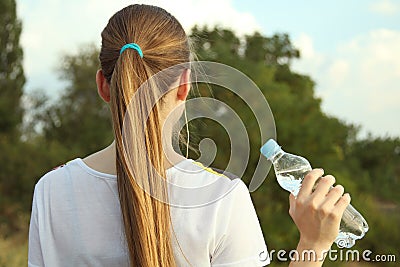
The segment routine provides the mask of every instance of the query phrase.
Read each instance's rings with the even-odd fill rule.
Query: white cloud
[[[295,71],[309,75],[318,82],[317,75],[321,69],[325,68],[327,61],[327,56],[315,50],[313,41],[311,36],[305,33],[301,33],[299,36],[295,37],[293,41],[293,45],[300,51],[300,60],[294,61],[292,67]]]
[[[321,56],[317,51],[307,52],[306,55],[312,55],[302,59],[294,65],[295,69],[301,72],[310,73],[312,78],[317,81],[317,94],[323,98],[323,109],[329,114],[344,118],[349,122],[363,125],[363,134],[370,132],[381,135],[387,134],[400,136],[400,122],[398,118],[400,111],[400,49],[400,32],[386,29],[378,29],[356,37],[338,46],[333,54]],[[324,58],[323,62],[319,62],[320,58]]]
[[[370,4],[369,8],[370,10],[371,11],[378,14],[386,16],[389,15],[394,15],[398,13],[400,9],[400,5],[398,2],[396,3],[390,0],[378,0]]]
[[[54,94],[63,86],[57,80],[57,73],[53,70],[60,65],[59,61],[62,54],[74,52],[81,45],[87,43],[100,44],[100,34],[109,19],[115,12],[132,3],[132,1],[124,0],[104,1],[88,0],[84,1],[78,0],[65,1],[59,0],[28,0],[18,2],[18,13],[23,22],[23,30],[21,38],[21,42],[24,49],[24,66],[28,81],[26,87],[27,91],[37,88],[42,88]],[[217,1],[213,0],[188,0],[184,1],[174,0],[165,1],[157,0],[146,0],[139,3],[156,5],[164,8],[176,17],[187,31],[196,24],[219,25],[232,28],[239,34],[249,33],[260,29],[253,15],[236,10],[230,0]]]
[[[335,59],[331,65],[328,70],[328,76],[330,79],[330,83],[334,85],[339,86],[343,84],[346,80],[348,78],[350,69],[349,68],[349,64],[348,60],[342,59]]]
[[[316,61],[316,64],[320,64],[323,60],[323,56],[315,51],[312,38],[308,35],[304,33],[302,33],[294,40],[294,44],[301,52],[301,57],[307,59],[311,59]]]

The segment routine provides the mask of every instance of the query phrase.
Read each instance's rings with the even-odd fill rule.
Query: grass
[[[28,248],[28,233],[30,214],[23,212],[18,212],[14,219],[13,219],[16,224],[14,224],[15,228],[11,235],[9,229],[3,225],[0,225],[0,267],[12,267],[27,266]]]
[[[27,231],[22,231],[15,235],[8,238],[3,238],[5,237],[0,238],[0,267],[17,267],[22,266],[26,267],[27,265],[28,244],[27,235]]]

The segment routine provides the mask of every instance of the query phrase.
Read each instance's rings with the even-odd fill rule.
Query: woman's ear
[[[191,85],[190,78],[190,73],[191,73],[190,69],[185,69],[181,75],[179,84],[177,92],[177,100],[184,101],[185,101],[187,97],[190,90],[190,83]]]
[[[110,87],[106,79],[105,78],[101,69],[99,69],[96,74],[96,81],[98,92],[101,98],[106,102],[110,102]]]

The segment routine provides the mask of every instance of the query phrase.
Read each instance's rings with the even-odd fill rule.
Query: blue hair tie
[[[133,49],[137,51],[141,58],[143,58],[143,53],[139,45],[135,43],[129,43],[127,44],[126,44],[121,48],[120,53],[121,55],[126,49],[130,48],[128,49]]]

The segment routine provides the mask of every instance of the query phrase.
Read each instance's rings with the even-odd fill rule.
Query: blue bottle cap
[[[275,140],[271,139],[270,139],[261,147],[260,151],[265,157],[269,159],[273,157],[279,150],[281,150],[280,146],[278,144]]]

